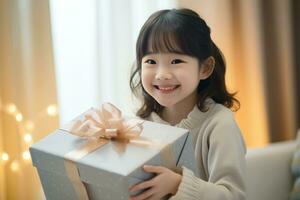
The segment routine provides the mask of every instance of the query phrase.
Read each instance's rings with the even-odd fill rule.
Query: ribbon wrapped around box
[[[103,200],[120,199],[127,199],[130,195],[128,188],[132,185],[151,178],[155,175],[143,171],[142,166],[146,164],[151,165],[158,165],[167,167],[175,171],[179,171],[183,165],[196,172],[197,166],[193,155],[192,140],[188,130],[180,128],[128,117],[123,117],[120,110],[110,103],[105,103],[99,110],[92,108],[87,111],[64,126],[56,130],[30,147],[30,151],[33,164],[36,167],[47,199],[62,199],[66,200],[83,199],[99,199]]]

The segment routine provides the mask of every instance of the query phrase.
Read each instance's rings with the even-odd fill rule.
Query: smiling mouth
[[[160,91],[166,93],[171,92],[175,90],[179,87],[180,87],[180,85],[168,86],[164,86],[154,85],[155,88]]]

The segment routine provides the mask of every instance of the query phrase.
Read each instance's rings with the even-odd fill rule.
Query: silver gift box
[[[143,130],[141,134],[141,138],[145,139],[154,145],[138,145],[134,143],[129,143],[125,145],[124,151],[120,153],[116,150],[117,142],[111,141],[80,159],[75,162],[81,179],[85,186],[90,199],[109,200],[119,200],[126,199],[130,196],[129,187],[132,185],[152,178],[155,174],[147,173],[142,169],[143,165],[155,165],[164,166],[164,160],[166,152],[162,154],[168,146],[169,151],[167,156],[173,156],[175,161],[173,169],[180,169],[183,165],[196,172],[197,166],[194,157],[194,152],[191,137],[188,130],[180,128],[152,122],[146,120],[143,125]],[[64,156],[69,152],[80,147],[86,140],[71,134],[64,130],[58,129],[30,147],[30,151],[33,164],[37,169],[43,188],[47,200],[74,200],[78,198],[72,184],[72,182],[68,177],[65,169],[64,160]]]

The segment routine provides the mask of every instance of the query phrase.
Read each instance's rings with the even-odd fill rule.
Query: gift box
[[[194,154],[191,137],[188,130],[180,128],[138,119],[120,116],[120,111],[112,105],[108,105],[116,110],[110,111],[103,107],[100,111],[92,108],[73,120],[65,126],[63,126],[31,146],[30,150],[32,161],[38,172],[42,185],[47,200],[57,200],[61,199],[65,200],[86,199],[116,200],[127,199],[130,195],[129,186],[149,179],[156,175],[150,173],[146,173],[142,168],[144,164],[164,166],[176,171],[180,171],[182,164],[195,172],[196,172],[197,166],[194,158]],[[118,135],[122,132],[128,136]],[[116,111],[117,115],[111,114]]]

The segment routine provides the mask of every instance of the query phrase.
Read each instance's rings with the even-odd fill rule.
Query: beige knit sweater
[[[232,113],[229,109],[220,104],[215,103],[212,99],[207,99],[207,105],[210,109],[206,112],[201,112],[196,105],[185,119],[175,126],[189,129],[192,135],[196,161],[198,162],[199,167],[198,171],[199,177],[196,177],[192,171],[183,166],[182,179],[176,194],[169,199],[174,200],[241,200],[245,199],[245,176],[246,166],[245,158],[246,150],[243,138]],[[168,123],[160,118],[154,111],[149,117],[148,120],[161,123],[168,124]]]

